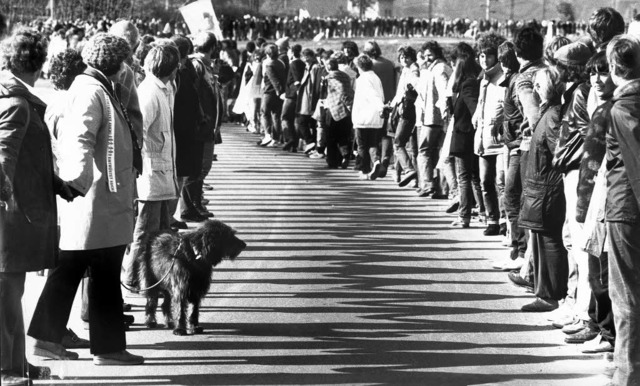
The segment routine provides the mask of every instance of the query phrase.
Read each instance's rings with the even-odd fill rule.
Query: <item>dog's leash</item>
[[[121,281],[121,286],[127,290],[134,293],[139,293],[148,291],[156,287],[162,283],[169,275],[175,263],[177,253],[183,244],[183,239],[181,238],[178,246],[172,256],[172,263],[164,276],[156,283],[146,288],[138,289],[129,286],[125,284]]]

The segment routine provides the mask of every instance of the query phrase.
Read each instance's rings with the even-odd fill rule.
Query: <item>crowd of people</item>
[[[548,312],[549,323],[566,333],[566,343],[579,344],[583,353],[613,353],[613,385],[640,384],[640,326],[638,322],[640,294],[640,238],[640,34],[635,21],[629,27],[614,8],[595,9],[587,25],[588,34],[572,41],[561,35],[545,41],[537,24],[522,26],[510,40],[498,31],[481,32],[472,45],[463,41],[447,50],[434,40],[397,47],[397,62],[384,58],[376,40],[368,40],[361,49],[355,41],[345,40],[340,51],[305,48],[284,35],[273,42],[258,36],[239,51],[231,41],[219,42],[211,32],[161,37],[141,34],[133,21],[114,22],[108,29],[51,52],[47,38],[36,29],[19,28],[2,42],[0,86],[0,333],[2,385],[26,385],[49,370],[26,363],[21,301],[26,272],[51,269],[26,335],[34,339],[33,354],[50,359],[78,359],[70,348],[89,347],[95,365],[136,365],[145,359],[126,351],[124,307],[120,281],[128,288],[136,289],[136,259],[146,233],[164,229],[179,229],[213,216],[206,208],[204,179],[210,172],[223,121],[235,122],[256,135],[258,146],[325,160],[328,168],[354,170],[363,182],[392,177],[401,189],[413,188],[420,198],[449,200],[445,212],[456,215],[450,227],[467,229],[475,217],[488,237],[500,236],[509,250],[493,267],[507,272],[508,280],[534,294],[531,302],[522,306],[522,312]],[[85,275],[89,277],[83,300],[82,318],[89,323],[90,340],[81,340],[66,327],[75,293]],[[44,69],[61,96],[47,106],[32,88]]]
[[[407,17],[382,17],[361,19],[353,16],[337,17],[263,16],[248,15],[235,16],[220,14],[219,24],[223,39],[242,41],[264,38],[268,40],[276,40],[286,36],[294,40],[307,40],[319,36],[328,39],[345,39],[365,37],[374,38],[394,37],[415,38],[440,37],[473,37],[478,34],[493,31],[510,38],[516,31],[526,25],[536,25],[545,36],[550,28],[552,34],[565,35],[585,35],[587,31],[587,23],[583,21],[553,20],[512,20],[456,18],[451,19],[442,17],[427,18]],[[73,41],[101,32],[107,32],[116,21],[105,16],[99,19],[47,20],[38,19],[24,23],[45,34]],[[182,19],[164,20],[160,18],[136,17],[132,20],[141,35],[150,35],[154,37],[170,37],[176,34],[185,35],[190,33],[188,26]]]

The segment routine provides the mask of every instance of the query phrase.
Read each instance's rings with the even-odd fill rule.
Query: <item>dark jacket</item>
[[[610,126],[606,136],[607,146],[606,158],[607,166],[607,185],[606,220],[610,222],[624,222],[634,224],[640,223],[640,86],[640,80],[635,80],[627,84],[619,87],[614,91],[613,104],[610,115]]]
[[[543,232],[560,232],[564,223],[566,208],[562,174],[551,165],[557,143],[561,125],[561,105],[559,100],[545,105],[541,108],[539,121],[533,126],[533,133],[525,172],[526,178],[524,182],[521,211],[518,223],[522,228]]]
[[[0,179],[6,178],[13,183],[13,191],[5,207],[0,207],[0,272],[23,272],[34,271],[55,267],[58,254],[57,207],[55,193],[61,186],[61,181],[54,176],[52,151],[49,131],[43,122],[46,105],[38,98],[29,92],[25,86],[8,72],[4,71],[0,73]]]
[[[291,61],[289,67],[287,78],[285,96],[289,99],[297,99],[297,91],[305,71],[305,64],[301,59],[296,59]],[[296,85],[296,81],[298,84]]]
[[[271,60],[267,58],[263,63],[263,81],[264,83],[263,94],[274,94],[279,96],[285,92],[285,89],[287,77],[287,69],[283,62],[278,59]]]
[[[196,83],[198,92],[198,96],[203,113],[203,118],[198,128],[198,135],[201,140],[210,141],[214,139],[214,133],[220,120],[221,110],[219,109],[220,105],[219,96],[216,90],[216,85],[217,81],[213,73],[213,69],[210,62],[205,59],[201,54],[195,54],[189,57],[197,75]]]
[[[203,111],[200,105],[198,94],[197,77],[195,69],[190,61],[187,61],[184,67],[179,70],[176,81],[178,88],[175,98],[174,109],[174,130],[176,146],[176,169],[177,175],[181,177],[198,175],[202,168],[202,142],[199,138],[198,127],[204,119]]]
[[[383,57],[376,58],[372,58],[373,67],[372,69],[381,81],[383,88],[384,98],[384,102],[387,103],[391,101],[394,97],[396,92],[396,73],[394,65],[391,61]]]
[[[502,134],[505,140],[505,144],[509,150],[519,148],[522,141],[522,128],[523,116],[518,106],[516,87],[518,74],[516,73],[508,72],[500,85],[501,87],[505,87],[505,96],[503,106],[503,132]]]
[[[577,189],[578,194],[576,212],[576,219],[580,224],[585,222],[591,199],[595,185],[595,181],[605,156],[606,152],[606,133],[609,122],[612,103],[611,99],[613,94],[605,96],[606,102],[596,108],[589,123],[584,140],[584,150],[579,170],[579,179]]]
[[[590,85],[586,82],[574,84],[565,94],[564,98],[566,102],[563,106],[562,111],[563,120],[557,147],[554,156],[553,165],[560,171],[564,173],[573,170],[577,170],[580,166],[580,162],[583,152],[584,138],[590,119],[587,109],[587,101],[590,90]]]
[[[480,86],[478,79],[474,78],[468,78],[461,83],[460,87],[460,91],[452,98],[448,101],[449,109],[452,113],[454,124],[451,141],[450,150],[450,154],[454,156],[460,156],[473,154],[474,136],[474,128],[472,122],[472,118],[475,112],[478,102]]]

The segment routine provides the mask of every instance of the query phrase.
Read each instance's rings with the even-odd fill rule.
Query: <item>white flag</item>
[[[193,34],[203,31],[208,31],[213,32],[217,39],[222,40],[223,38],[219,23],[212,5],[211,0],[199,0],[179,8],[184,19],[192,34]]]

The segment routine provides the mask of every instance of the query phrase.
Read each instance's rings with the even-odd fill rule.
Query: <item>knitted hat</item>
[[[87,42],[82,51],[82,56],[85,63],[90,66],[100,71],[107,76],[111,76],[118,72],[122,62],[129,57],[130,51],[129,44],[123,39],[108,33],[98,33]]]
[[[573,65],[582,66],[586,65],[589,60],[593,54],[592,50],[590,49],[588,45],[581,41],[577,41],[559,48],[554,54],[554,59],[560,63],[566,65]]]

